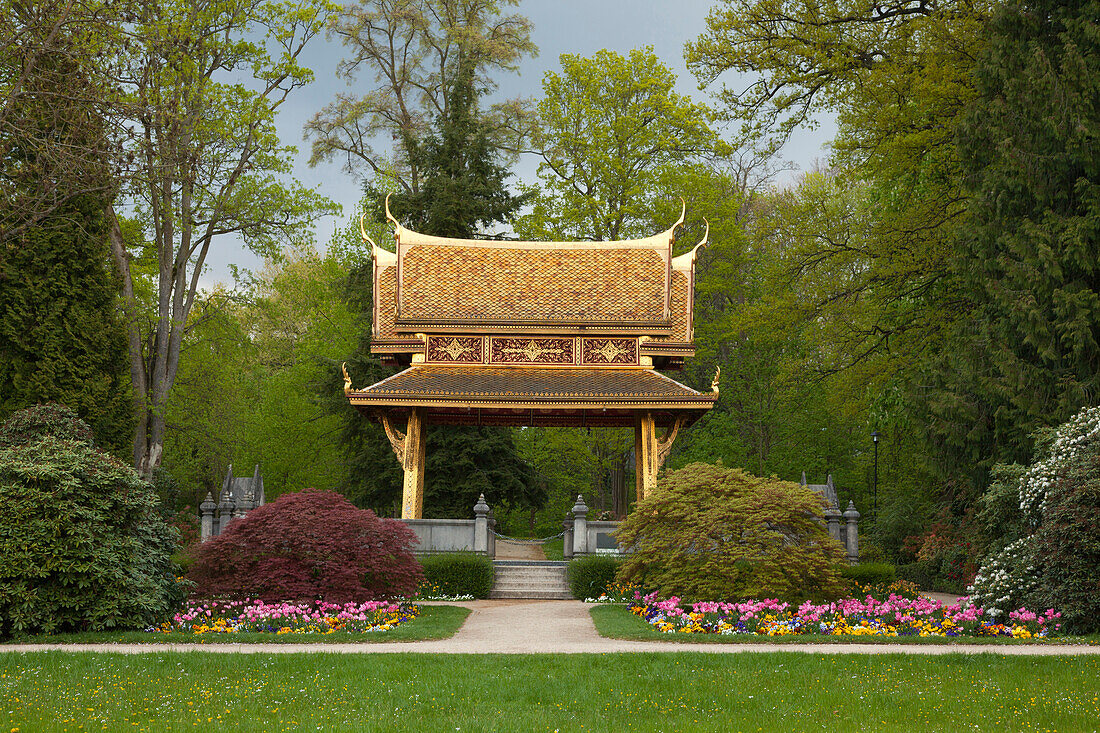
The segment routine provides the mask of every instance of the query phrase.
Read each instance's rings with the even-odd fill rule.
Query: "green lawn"
[[[641,617],[631,614],[628,606],[620,604],[592,605],[590,612],[597,631],[601,636],[617,639],[690,643],[737,644],[802,644],[811,643],[844,644],[970,644],[1003,645],[1100,643],[1100,636],[1076,637],[1061,637],[1053,639],[1027,640],[988,637],[947,639],[932,637],[910,637],[804,635],[778,636],[733,635],[666,633],[658,631]]]
[[[436,606],[422,605],[420,616],[389,631],[365,633],[339,632],[324,635],[251,633],[218,634],[152,633],[138,631],[73,633],[13,638],[7,643],[108,643],[113,642],[136,643],[194,643],[198,644],[221,643],[370,643],[443,639],[454,635],[470,613],[470,609],[444,605]]]
[[[773,730],[1093,730],[1100,719],[1100,657],[911,656],[811,655],[792,653],[717,655],[683,653],[509,656],[497,655],[380,655],[155,653],[135,656],[89,653],[0,653],[0,729],[26,731],[102,730],[377,731],[697,730],[702,731]]]
[[[562,561],[564,558],[564,538],[556,538],[545,541],[542,545],[543,552],[547,560],[554,561]]]

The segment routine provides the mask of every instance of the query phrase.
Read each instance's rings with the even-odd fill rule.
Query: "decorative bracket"
[[[688,417],[684,414],[677,417],[664,436],[656,440],[656,470],[659,471],[663,466],[671,450],[673,444],[680,430],[687,421]]]
[[[405,464],[405,456],[406,434],[397,429],[391,422],[388,413],[384,411],[380,411],[379,416],[386,435],[399,462],[403,467]]]

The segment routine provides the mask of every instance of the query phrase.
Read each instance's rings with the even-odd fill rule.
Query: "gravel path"
[[[627,641],[601,638],[596,632],[586,604],[576,601],[489,600],[455,603],[473,611],[455,637],[444,640],[413,642],[343,644],[31,644],[0,646],[0,651],[30,652],[54,649],[135,654],[174,651],[217,653],[337,653],[342,654],[387,653],[480,654],[667,652],[752,653],[783,651],[819,654],[905,654],[938,655],[957,653],[1015,655],[1100,655],[1100,646],[1025,645],[1003,646],[954,644],[948,645],[850,644],[721,644]]]

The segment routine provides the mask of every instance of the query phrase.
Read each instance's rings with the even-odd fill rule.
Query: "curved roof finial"
[[[682,211],[680,216],[676,222],[672,226],[669,231],[674,232],[676,228],[683,224],[685,220],[686,214],[686,202],[683,197],[679,197],[682,203]]]
[[[364,215],[361,214],[360,219],[360,227],[361,237],[363,241],[370,244],[372,248],[372,251],[378,249],[378,245],[368,236],[365,229],[364,220]]]
[[[395,219],[390,211],[389,204],[389,199],[392,193],[387,193],[385,200],[385,211],[386,219],[394,224],[396,228],[400,229],[401,227],[400,223]]]
[[[711,389],[714,394],[719,394],[719,382],[721,374],[721,369],[718,365],[715,376],[712,382]]]
[[[704,216],[704,220],[706,227],[703,239],[690,251],[693,259],[699,249],[708,246],[709,242],[709,222]]]
[[[344,362],[341,367],[344,379],[344,387],[343,387],[345,395],[353,391],[352,382],[350,377],[346,368],[346,362]]]

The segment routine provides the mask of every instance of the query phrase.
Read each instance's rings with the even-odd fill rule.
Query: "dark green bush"
[[[606,593],[610,584],[614,582],[617,573],[622,564],[622,560],[616,557],[604,555],[596,555],[577,558],[571,561],[568,567],[568,578],[571,592],[576,599],[583,600],[590,598],[597,598]]]
[[[183,588],[177,583],[171,558],[177,535],[155,511],[157,500],[151,488],[130,468],[100,450],[83,437],[88,426],[75,425],[72,439],[36,435],[26,427],[38,422],[38,416],[16,413],[0,432],[10,442],[0,450],[0,637],[13,634],[145,627],[162,621],[183,598]],[[66,416],[60,423],[73,425]]]
[[[841,575],[860,587],[889,584],[895,580],[897,573],[894,565],[883,562],[867,562],[852,566],[844,566],[841,570]]]
[[[926,591],[941,590],[945,580],[940,576],[940,561],[924,560],[896,566],[896,574],[899,579],[906,580],[914,583],[921,589]]]
[[[420,559],[423,568],[426,584],[439,594],[449,596],[472,595],[476,598],[487,598],[494,583],[494,568],[491,560],[485,556],[465,553],[431,555]]]

